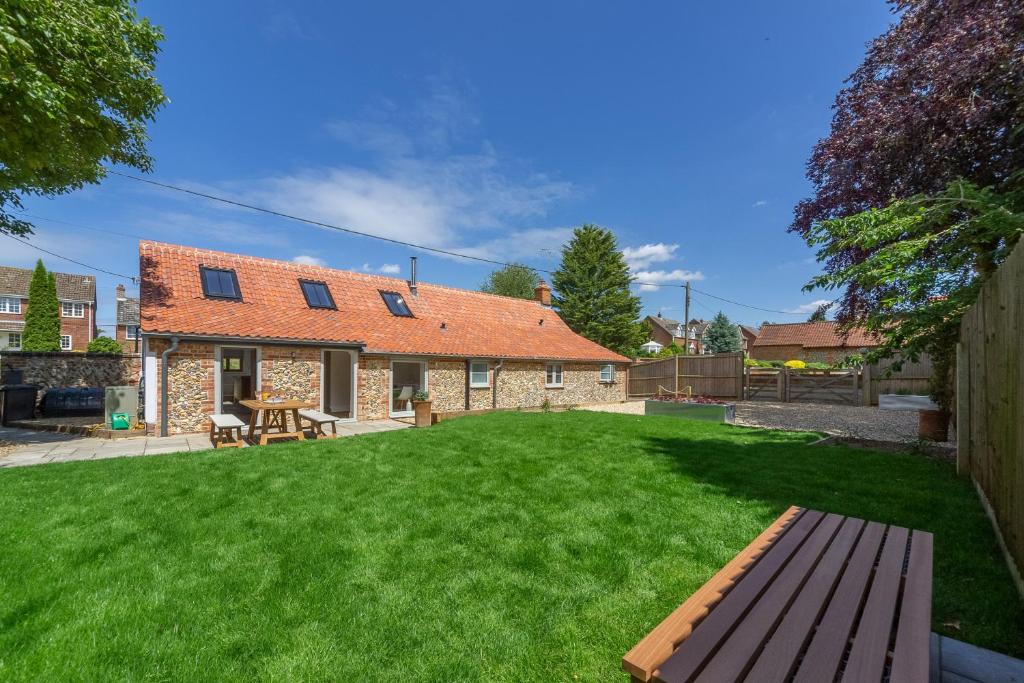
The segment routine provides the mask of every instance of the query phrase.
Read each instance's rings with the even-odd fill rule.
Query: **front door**
[[[426,363],[419,361],[393,361],[391,365],[391,395],[390,416],[395,417],[410,417],[414,415],[412,400],[417,392],[426,389]]]

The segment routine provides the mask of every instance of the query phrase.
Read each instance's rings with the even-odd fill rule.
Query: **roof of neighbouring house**
[[[58,300],[66,301],[87,302],[95,301],[95,280],[94,276],[55,272],[56,287]],[[28,297],[33,270],[7,266],[0,266],[0,295],[10,295]]]
[[[679,326],[683,324],[679,321],[659,316],[652,316],[648,315],[647,319],[658,325],[674,337],[681,337],[677,334]],[[690,321],[690,326],[699,337],[709,325],[707,321],[694,319]]]
[[[407,280],[148,241],[140,243],[141,303],[141,326],[145,334],[172,334],[362,345],[367,353],[417,354],[466,358],[508,358],[624,362],[628,359],[574,333],[552,309],[534,301],[494,295],[419,281],[417,297],[412,295]],[[242,299],[238,301],[204,298],[199,266],[235,270]],[[299,279],[326,283],[337,309],[309,308],[299,284]],[[414,317],[392,316],[380,292],[397,292],[404,298]]]
[[[116,325],[137,326],[140,322],[140,307],[138,298],[118,298],[116,304]]]
[[[762,325],[754,342],[755,347],[797,345],[808,348],[823,348],[871,347],[879,345],[879,340],[868,332],[860,328],[853,328],[845,338],[834,321],[821,321],[819,322],[787,323],[766,323]]]
[[[742,324],[737,325],[741,331],[747,334],[756,338],[760,333],[758,329]]]

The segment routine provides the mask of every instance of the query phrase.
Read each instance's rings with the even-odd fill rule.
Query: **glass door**
[[[417,392],[426,388],[425,363],[418,361],[393,361],[391,365],[391,394],[390,416],[395,417],[410,417],[414,415],[412,400]]]

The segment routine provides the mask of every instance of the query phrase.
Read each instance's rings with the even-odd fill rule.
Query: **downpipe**
[[[499,360],[497,364],[495,365],[492,385],[492,409],[497,409],[497,392],[499,375],[503,364],[503,360]]]
[[[169,372],[168,363],[168,357],[178,349],[179,341],[179,337],[171,336],[171,345],[161,353],[161,411],[160,436],[164,437],[168,436],[168,376]]]

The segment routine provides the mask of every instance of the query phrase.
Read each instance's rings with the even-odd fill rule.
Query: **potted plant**
[[[431,412],[432,401],[430,400],[428,392],[424,390],[419,390],[414,394],[412,402],[415,416],[415,427],[429,427],[432,421]]]

